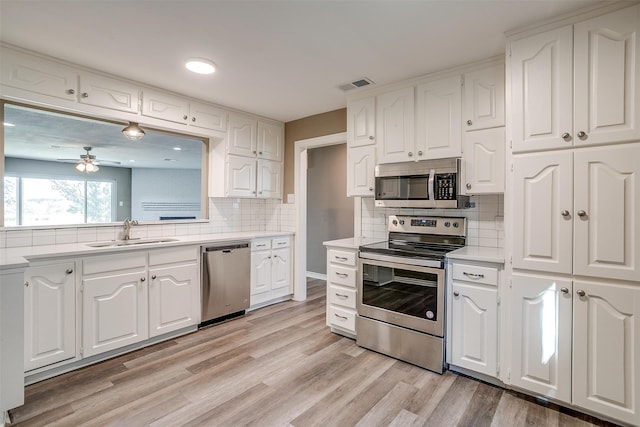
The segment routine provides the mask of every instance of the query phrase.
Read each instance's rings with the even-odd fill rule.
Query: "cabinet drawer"
[[[355,332],[355,319],[356,315],[355,312],[347,309],[342,309],[338,307],[329,306],[328,311],[328,321],[331,325],[335,326]]]
[[[149,266],[166,266],[167,264],[191,262],[197,262],[199,253],[199,247],[185,246],[187,247],[177,247],[162,249],[150,250],[149,255]]]
[[[327,279],[329,283],[333,283],[340,284],[354,288],[356,287],[356,270],[352,268],[342,267],[333,265],[329,265]]]
[[[125,270],[144,271],[146,270],[147,252],[143,251],[141,252],[131,252],[114,255],[105,255],[86,258],[82,261],[83,275]]]
[[[290,245],[290,238],[288,237],[281,237],[279,238],[273,238],[271,242],[273,250],[274,249],[289,247]]]
[[[252,251],[265,250],[271,249],[271,239],[262,239],[258,240],[252,240],[251,243],[251,249]]]
[[[328,261],[332,263],[342,264],[352,266],[356,266],[357,257],[355,252],[342,251],[333,249],[329,249],[327,256]]]
[[[348,289],[331,285],[328,288],[328,295],[329,303],[353,309],[355,310],[356,306],[356,289]]]
[[[498,272],[497,268],[477,266],[475,265],[461,264],[453,264],[453,280],[460,281],[464,281],[476,283],[480,283],[490,285],[497,286],[498,282]]]

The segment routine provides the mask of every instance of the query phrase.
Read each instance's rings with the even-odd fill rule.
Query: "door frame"
[[[306,286],[307,234],[307,187],[308,149],[341,144],[346,144],[347,140],[347,132],[339,133],[295,141],[294,144],[294,179],[295,183],[294,190],[296,197],[296,235],[294,271],[294,291],[293,298],[296,302],[306,300],[307,292]]]

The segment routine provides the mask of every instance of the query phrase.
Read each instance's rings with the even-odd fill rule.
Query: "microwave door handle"
[[[431,169],[429,173],[428,188],[428,193],[430,204],[435,207],[436,203],[435,196],[435,170]]]

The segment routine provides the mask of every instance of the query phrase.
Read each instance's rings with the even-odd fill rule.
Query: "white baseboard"
[[[318,273],[307,271],[306,273],[306,277],[315,279],[324,280],[326,281],[327,276],[325,275],[327,274]]]

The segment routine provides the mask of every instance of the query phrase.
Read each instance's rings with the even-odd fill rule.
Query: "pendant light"
[[[123,135],[130,140],[137,141],[141,139],[145,135],[145,131],[136,123],[132,122],[129,122],[129,125],[122,129]]]
[[[97,172],[100,168],[89,159],[85,159],[85,160],[77,164],[75,167],[79,172],[90,173]]]

